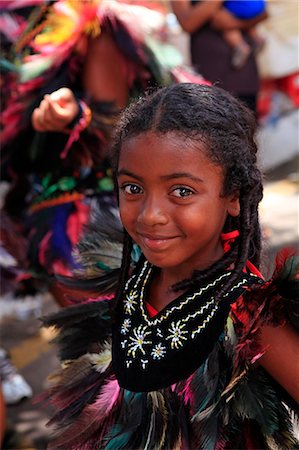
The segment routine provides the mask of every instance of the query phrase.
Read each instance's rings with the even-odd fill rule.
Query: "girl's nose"
[[[167,212],[165,206],[161,200],[161,199],[151,197],[144,200],[142,207],[138,216],[137,222],[144,225],[148,226],[152,226],[160,224],[161,225],[166,224],[168,221]]]

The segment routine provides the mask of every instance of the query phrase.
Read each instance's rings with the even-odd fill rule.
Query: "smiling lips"
[[[167,237],[169,236],[152,235],[148,234],[138,233],[138,234],[142,241],[145,246],[146,247],[150,250],[156,251],[159,250],[164,250],[165,247],[172,241],[178,237],[179,236],[175,236]]]

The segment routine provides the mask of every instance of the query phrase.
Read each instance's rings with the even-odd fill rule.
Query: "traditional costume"
[[[121,225],[115,225],[114,217],[108,214],[104,220],[96,220],[101,226],[90,230],[87,241],[80,243],[80,259],[86,270],[72,286],[100,292],[100,297],[92,296],[81,304],[72,306],[45,320],[46,326],[55,326],[59,332],[55,340],[59,344],[62,367],[51,379],[51,385],[46,396],[57,411],[49,424],[56,425],[56,435],[50,448],[61,449],[170,449],[295,449],[298,444],[292,430],[289,408],[296,409],[295,403],[257,362],[264,351],[258,340],[258,330],[262,324],[283,325],[287,320],[298,326],[298,279],[295,275],[299,262],[292,255],[279,264],[272,280],[267,283],[249,261],[238,280],[220,301],[215,300],[223,282],[231,276],[231,269],[217,274],[214,279],[187,291],[157,313],[147,302],[147,292],[156,268],[138,254],[138,248],[134,248],[132,260],[138,261],[125,287],[120,304],[114,305],[114,294],[117,287],[122,243]],[[236,231],[222,236],[225,251],[238,235]]]

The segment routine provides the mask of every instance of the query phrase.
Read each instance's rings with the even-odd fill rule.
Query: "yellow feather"
[[[112,359],[111,348],[111,344],[107,342],[104,346],[102,351],[99,353],[89,353],[87,354],[89,359],[92,364],[94,369],[98,372],[103,373],[108,367],[111,363]]]

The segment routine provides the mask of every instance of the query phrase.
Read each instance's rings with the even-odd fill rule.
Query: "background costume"
[[[84,59],[76,50],[76,46],[82,36],[87,35],[91,39],[101,38],[102,33],[108,34],[117,47],[122,59],[127,80],[130,99],[139,95],[148,87],[170,83],[172,79],[169,72],[158,63],[149,47],[145,42],[142,32],[130,17],[129,6],[109,1],[98,1],[60,0],[54,3],[44,2],[31,10],[27,21],[22,20],[14,41],[2,64],[7,70],[3,71],[4,84],[10,88],[5,91],[4,108],[1,116],[2,164],[2,173],[12,186],[5,199],[5,211],[17,224],[27,238],[29,246],[28,255],[31,271],[35,277],[68,274],[77,266],[72,255],[73,247],[77,242],[83,227],[89,220],[90,212],[95,201],[114,205],[113,184],[107,147],[120,110],[115,104],[88,98],[84,89],[81,76]],[[37,132],[31,127],[31,116],[34,109],[38,106],[44,95],[65,86],[70,88],[77,98],[80,110],[79,114],[69,126],[67,133]],[[2,27],[7,33],[10,22],[7,18]]]

